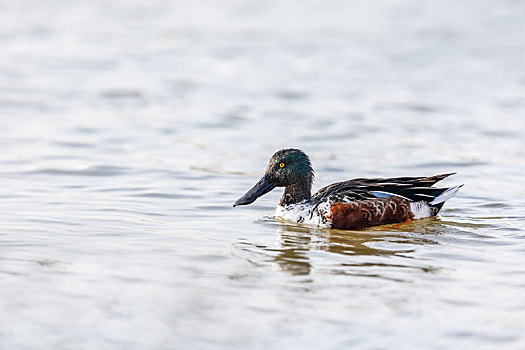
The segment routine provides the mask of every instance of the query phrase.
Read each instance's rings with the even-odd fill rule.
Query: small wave
[[[70,169],[66,169],[48,168],[36,170],[31,171],[23,172],[24,175],[44,175],[67,176],[102,176],[100,177],[109,176],[116,176],[121,175],[127,172],[128,168],[123,167],[109,166],[95,166],[87,168],[76,170]]]

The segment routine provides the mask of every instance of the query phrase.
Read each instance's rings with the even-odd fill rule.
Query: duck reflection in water
[[[399,276],[395,277],[389,276],[389,272],[402,270],[406,271],[415,270],[423,272],[433,272],[441,268],[434,266],[429,266],[428,261],[415,258],[413,254],[419,246],[440,244],[436,238],[450,229],[437,219],[425,219],[425,222],[416,222],[404,224],[400,227],[389,225],[365,231],[356,231],[325,229],[320,228],[272,221],[277,225],[278,247],[272,246],[264,247],[259,245],[258,248],[273,254],[273,261],[282,270],[295,275],[310,275],[313,268],[322,269],[326,272],[336,274],[343,274],[399,280]],[[324,252],[353,257],[349,259],[329,257],[324,260],[312,257],[312,252]],[[426,233],[421,233],[423,228]]]
[[[426,258],[419,248],[440,245],[443,237],[462,235],[475,235],[477,231],[486,225],[441,220],[437,218],[429,218],[398,225],[387,225],[371,228],[364,231],[352,231],[320,228],[316,226],[301,225],[268,217],[258,221],[263,225],[276,228],[277,244],[265,244],[242,241],[237,247],[247,260],[258,266],[265,266],[269,264],[293,275],[310,275],[314,269],[325,273],[378,278],[399,281],[411,280],[408,274],[415,272],[434,273],[443,269],[438,260]]]

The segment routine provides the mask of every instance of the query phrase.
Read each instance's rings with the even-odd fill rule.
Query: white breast
[[[330,214],[331,203],[327,201],[322,203],[313,210],[313,206],[307,202],[284,206],[278,206],[275,212],[275,216],[287,221],[316,225],[323,227],[330,227],[331,225],[330,218],[324,215]]]

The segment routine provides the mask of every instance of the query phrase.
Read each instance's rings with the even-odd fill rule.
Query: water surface
[[[516,349],[525,348],[525,215],[525,141],[525,7],[522,1],[385,1],[277,2],[245,1],[166,1],[29,1],[0,3],[0,176],[2,180],[0,208],[0,348],[25,349],[323,348],[495,348]],[[314,189],[352,177],[421,176],[458,171],[442,185],[465,184],[457,197],[447,203],[439,217],[365,231],[338,231],[285,223],[271,218],[280,195],[277,189],[250,206],[232,209],[232,203],[259,179],[272,152],[285,147],[303,148],[311,157],[317,175]]]

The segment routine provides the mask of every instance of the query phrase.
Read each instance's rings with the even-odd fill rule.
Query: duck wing
[[[314,202],[321,202],[329,198],[335,201],[342,201],[346,202],[354,200],[361,200],[388,197],[393,195],[403,197],[412,201],[431,201],[447,189],[430,187],[439,181],[456,173],[448,173],[427,177],[408,177],[386,178],[374,178],[370,179],[364,178],[359,178],[332,184],[321,189],[313,195]]]

